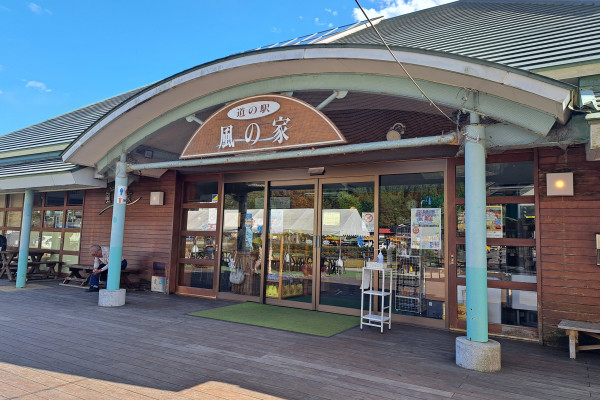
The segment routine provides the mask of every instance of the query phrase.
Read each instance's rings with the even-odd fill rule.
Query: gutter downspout
[[[339,155],[343,154],[384,150],[419,147],[438,145],[458,145],[457,133],[453,132],[451,133],[437,136],[395,140],[391,141],[364,143],[349,145],[314,149],[280,152],[274,152],[201,159],[195,159],[171,161],[141,164],[127,164],[127,172],[163,168],[175,168],[199,166],[222,164],[245,163],[276,160],[322,156]]]

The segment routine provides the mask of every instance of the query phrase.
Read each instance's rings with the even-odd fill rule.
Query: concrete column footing
[[[104,307],[110,307],[123,306],[125,303],[126,289],[111,290],[101,289],[99,292],[99,296],[98,305]]]
[[[501,370],[501,348],[499,342],[492,340],[485,342],[480,342],[468,340],[465,336],[456,338],[456,364],[466,369],[482,372],[497,372]]]

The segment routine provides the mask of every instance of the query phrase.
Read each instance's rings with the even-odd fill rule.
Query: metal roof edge
[[[238,67],[242,64],[221,68],[215,67],[221,64],[245,58],[252,58],[258,55],[285,53],[301,54],[303,58],[306,50],[327,49],[372,50],[386,50],[384,45],[337,44],[314,44],[264,49],[235,54],[199,65],[185,70],[149,85],[121,103],[92,124],[61,153],[61,157],[66,160],[75,147],[79,147],[79,141],[95,129],[104,121],[120,110],[124,112],[148,100],[145,95],[154,90],[158,94],[175,87],[187,81],[181,77],[207,69],[212,69],[205,74],[197,73],[195,79],[203,75],[208,75],[225,69]],[[431,55],[479,64],[484,66],[496,68],[571,91],[575,86],[527,71],[505,65],[484,60],[451,53],[408,47],[395,46],[390,48],[394,51],[404,51],[418,54]],[[136,104],[130,104],[138,99]]]
[[[5,159],[17,157],[24,157],[30,155],[38,155],[42,152],[42,157],[45,157],[49,154],[57,152],[62,152],[68,145],[68,143],[63,143],[33,147],[17,150],[8,151],[4,152],[0,152],[0,164]]]

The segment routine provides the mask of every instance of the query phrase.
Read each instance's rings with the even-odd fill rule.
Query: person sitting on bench
[[[99,284],[100,278],[102,273],[108,270],[109,254],[110,248],[107,246],[100,246],[96,244],[90,247],[89,254],[94,257],[94,261],[93,270],[90,277],[90,286],[87,292],[99,292]],[[127,266],[127,260],[124,258],[121,262],[121,270],[124,270]]]

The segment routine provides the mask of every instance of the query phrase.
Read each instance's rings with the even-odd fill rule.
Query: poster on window
[[[441,208],[413,208],[411,211],[411,248],[416,249],[430,249],[437,250],[441,249]]]
[[[272,209],[270,212],[270,233],[275,234],[279,234],[283,233],[283,209]]]
[[[486,206],[486,236],[489,238],[502,238],[503,236],[502,211],[502,207],[503,206],[499,205]]]
[[[486,238],[503,238],[502,210],[502,205],[493,205],[491,206],[486,206]],[[464,236],[466,231],[466,224],[465,211],[457,213],[457,232]]]

